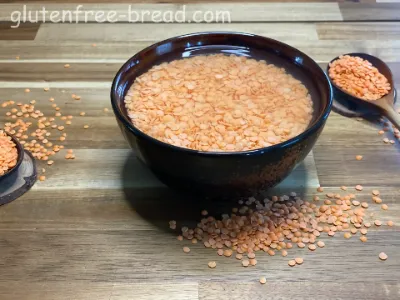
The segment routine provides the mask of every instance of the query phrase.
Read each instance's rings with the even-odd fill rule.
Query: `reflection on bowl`
[[[111,91],[111,99],[114,112],[123,134],[136,154],[153,172],[162,182],[175,189],[208,195],[228,195],[234,193],[244,194],[250,190],[270,188],[282,181],[293,169],[300,162],[305,158],[312,148],[323,128],[330,111],[332,103],[332,95],[331,86],[327,77],[315,61],[300,51],[280,42],[267,38],[251,34],[228,32],[207,32],[190,34],[169,39],[150,46],[138,53],[126,62],[118,72],[114,80]],[[309,91],[312,98],[314,109],[313,118],[307,130],[295,137],[279,144],[265,148],[248,151],[236,152],[205,152],[182,148],[164,143],[145,134],[135,127],[128,116],[124,103],[124,97],[136,77],[144,73],[152,67],[161,63],[177,59],[199,55],[217,54],[215,53],[233,54],[265,60],[285,69],[304,84]]]

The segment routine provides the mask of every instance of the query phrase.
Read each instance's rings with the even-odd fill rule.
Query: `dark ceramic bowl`
[[[230,32],[208,32],[190,34],[172,38],[155,44],[141,51],[126,62],[118,72],[113,82],[111,92],[111,100],[114,112],[123,134],[136,154],[152,171],[159,179],[171,188],[209,196],[240,194],[246,195],[249,191],[269,188],[274,186],[280,182],[305,158],[312,148],[323,128],[331,109],[332,101],[332,95],[331,86],[326,75],[316,62],[306,55],[298,50],[275,40],[251,34]],[[235,54],[258,59],[263,59],[270,63],[286,68],[293,76],[301,80],[309,90],[314,104],[314,114],[308,129],[298,136],[279,144],[270,147],[240,152],[204,152],[182,148],[164,143],[149,136],[134,127],[128,116],[124,103],[124,97],[137,76],[141,75],[155,65],[177,59],[217,53]]]
[[[339,87],[331,80],[332,87],[335,99],[340,102],[345,104],[347,109],[354,112],[359,115],[380,115],[379,111],[367,101],[363,101],[347,92]],[[393,80],[393,76],[391,71],[388,65],[380,59],[374,56],[364,53],[348,53],[340,56],[348,55],[349,56],[356,56],[368,61],[382,73],[389,81],[392,87],[391,91],[389,92],[393,94],[393,99],[396,99],[396,91],[394,88]],[[341,57],[339,56],[330,61],[328,65],[326,71],[329,75],[330,64]]]
[[[9,176],[15,172],[18,169],[22,162],[24,157],[24,149],[23,147],[15,137],[10,134],[6,132],[5,132],[12,140],[15,144],[17,149],[18,155],[18,157],[17,162],[15,166],[9,170],[4,174],[0,176],[0,183],[1,181],[1,180]]]

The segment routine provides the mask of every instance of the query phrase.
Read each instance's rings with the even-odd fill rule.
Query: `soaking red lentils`
[[[181,147],[204,151],[242,151],[271,146],[287,140],[297,135],[306,129],[311,119],[313,110],[311,98],[306,88],[301,82],[285,72],[285,70],[265,62],[233,55],[229,56],[218,54],[219,55],[201,56],[178,60],[156,66],[137,78],[125,97],[125,102],[129,116],[135,126],[145,133],[164,142]]]
[[[5,174],[6,173],[16,165],[18,157],[18,152],[15,144],[9,136],[2,130],[0,130],[0,176]]]

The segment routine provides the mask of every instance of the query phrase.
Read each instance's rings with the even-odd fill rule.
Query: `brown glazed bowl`
[[[205,32],[189,34],[168,39],[155,44],[141,51],[128,60],[118,72],[113,82],[111,92],[111,101],[116,118],[124,136],[140,160],[144,162],[159,179],[168,186],[174,189],[207,196],[236,195],[246,195],[250,191],[271,188],[283,180],[307,155],[314,145],[324,126],[331,109],[332,101],[332,92],[330,83],[326,75],[316,62],[297,49],[275,40],[251,34],[231,32]],[[164,143],[145,134],[136,128],[129,119],[124,103],[124,97],[137,76],[141,75],[154,66],[167,61],[200,55],[217,54],[215,53],[233,54],[260,59],[284,68],[295,77],[301,80],[309,90],[314,104],[314,115],[308,129],[299,135],[282,143],[270,147],[240,152],[205,152],[187,149]]]
[[[23,147],[15,137],[10,134],[6,132],[5,132],[11,139],[14,143],[16,145],[18,156],[17,162],[15,166],[7,171],[5,174],[1,175],[0,176],[0,183],[1,185],[1,180],[5,178],[10,176],[12,174],[18,169],[22,162],[24,157],[24,149]]]

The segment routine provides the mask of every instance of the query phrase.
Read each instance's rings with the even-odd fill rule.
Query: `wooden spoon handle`
[[[391,106],[387,106],[385,110],[383,111],[385,115],[398,130],[400,130],[400,114],[396,112],[394,108]]]

